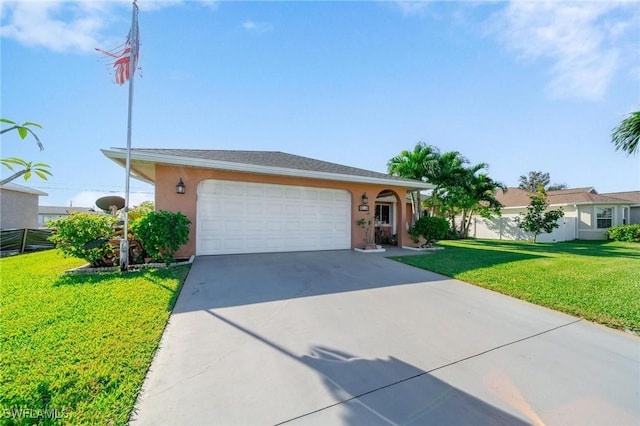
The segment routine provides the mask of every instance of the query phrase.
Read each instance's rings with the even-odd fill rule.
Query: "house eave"
[[[434,188],[434,185],[424,182],[405,180],[398,180],[323,172],[299,169],[292,169],[251,164],[177,156],[135,151],[131,151],[131,161],[159,164],[230,171],[269,175],[293,177],[360,183],[375,184],[406,188],[408,191]],[[106,157],[123,166],[126,159],[126,149],[101,149]],[[155,173],[142,173],[134,168],[132,163],[132,171],[138,179],[151,183],[155,183]]]
[[[7,183],[7,184],[0,186],[0,190],[20,193],[32,195],[43,196],[48,196],[48,193],[32,188],[12,183]]]

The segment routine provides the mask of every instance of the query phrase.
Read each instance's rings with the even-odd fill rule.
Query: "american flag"
[[[133,69],[137,69],[137,65],[139,53],[139,31],[137,21],[135,18],[134,22],[125,42],[121,45],[111,50],[105,50],[98,48],[95,49],[113,59],[108,62],[114,69],[114,79],[115,83],[122,85],[130,79],[130,63],[132,55],[133,57],[134,64]],[[137,18],[138,8],[134,1],[135,13]]]

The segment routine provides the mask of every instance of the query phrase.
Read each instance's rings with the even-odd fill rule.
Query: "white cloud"
[[[88,3],[82,2],[47,1],[43,2],[21,1],[3,5],[3,24],[0,30],[2,37],[8,37],[28,46],[41,46],[56,51],[86,51],[93,50],[98,44],[98,36],[105,27],[105,4],[101,2]]]
[[[250,32],[261,33],[269,32],[273,30],[273,28],[271,24],[264,22],[256,22],[249,20],[242,23],[242,28]]]
[[[395,0],[395,4],[399,7],[403,15],[408,16],[412,16],[421,14],[428,7],[430,0]]]
[[[0,34],[3,38],[9,38],[29,47],[42,47],[61,52],[91,52],[96,47],[111,48],[113,36],[106,35],[111,22],[129,19],[130,15],[123,11],[131,9],[131,0],[77,0],[73,1],[57,0],[33,0],[5,1],[0,2],[2,22]],[[142,0],[137,3],[141,11],[155,10],[183,4],[186,0]],[[203,0],[196,3],[213,10],[217,8],[217,2],[212,0]],[[118,41],[126,36],[126,32],[117,36]]]
[[[521,58],[526,61],[534,61],[544,59],[551,61],[550,73],[551,79],[546,88],[552,97],[594,100],[602,98],[615,74],[621,65],[621,57],[624,53],[624,46],[617,43],[620,37],[631,31],[633,20],[638,18],[637,13],[624,13],[631,3],[597,2],[524,2],[514,1],[492,18],[491,31],[497,33],[508,48],[519,53]]]
[[[149,11],[158,10],[183,4],[185,2],[182,0],[139,0],[137,3],[140,11]],[[130,10],[131,1],[127,1],[127,5]]]
[[[203,6],[208,8],[212,10],[216,10],[218,9],[219,1],[217,0],[200,0],[200,2]]]

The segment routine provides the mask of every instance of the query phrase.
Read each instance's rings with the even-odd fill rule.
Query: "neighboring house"
[[[39,196],[44,196],[48,195],[47,193],[20,185],[12,183],[8,183],[0,187],[0,229],[30,229],[37,228],[38,224],[38,210]]]
[[[38,213],[38,227],[47,227],[47,222],[65,217],[77,212],[80,213],[97,213],[93,208],[83,207],[75,207],[53,206],[39,206]]]
[[[406,231],[406,224],[411,220],[405,202],[407,192],[432,188],[431,184],[394,177],[389,175],[280,152],[171,149],[132,149],[131,154],[131,170],[133,176],[155,185],[155,205],[157,210],[182,211],[192,222],[189,243],[181,248],[177,255],[200,255],[345,249],[363,247],[363,233],[356,223],[359,218],[375,217],[377,199],[386,199],[384,214],[393,230],[397,232],[399,245],[410,243],[410,239]],[[105,156],[124,166],[127,150],[114,148],[102,150]],[[179,182],[184,182],[184,194],[179,194],[176,187]],[[368,211],[363,211],[364,195],[368,201]]]
[[[592,187],[552,191],[548,191],[548,202],[551,209],[556,209],[561,207],[565,214],[558,222],[560,226],[550,234],[542,234],[538,236],[538,241],[565,241],[577,239],[584,240],[606,240],[606,230],[610,227],[625,224],[640,223],[640,191],[600,194]],[[497,192],[496,198],[504,205],[501,217],[490,220],[479,217],[475,219],[470,230],[470,236],[481,238],[519,240],[530,239],[531,235],[518,228],[516,218],[521,217],[519,213],[525,213],[530,201],[527,191],[517,188],[509,188],[506,193]]]
[[[629,217],[623,217],[623,224],[640,224],[640,191],[629,191],[627,192],[622,192],[603,194],[610,196],[630,201]]]

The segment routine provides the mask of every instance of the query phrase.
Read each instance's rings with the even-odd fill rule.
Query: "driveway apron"
[[[185,424],[256,425],[291,424],[390,425],[401,424],[516,424],[640,425],[640,338],[597,325],[385,258],[381,255],[342,251],[328,251],[196,257],[175,307],[131,418],[131,425]]]

